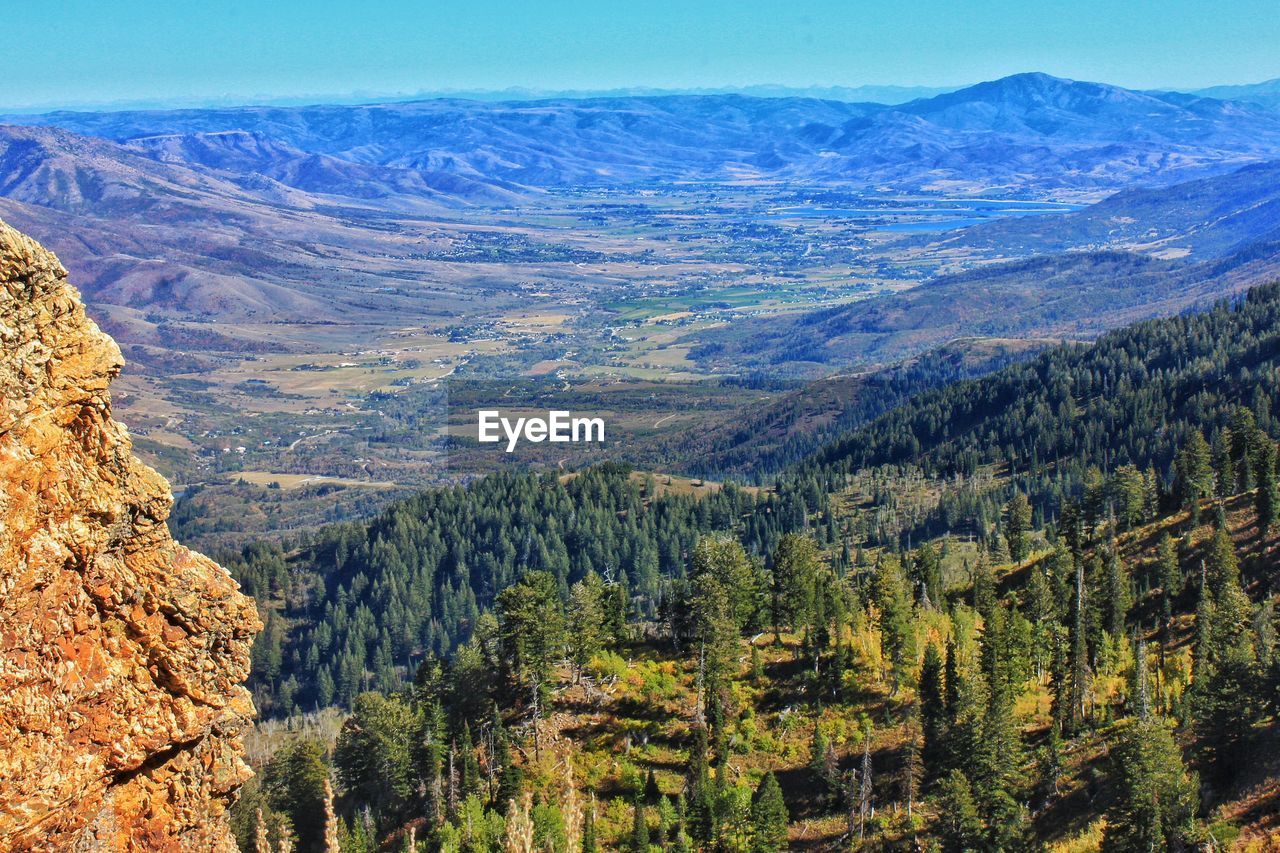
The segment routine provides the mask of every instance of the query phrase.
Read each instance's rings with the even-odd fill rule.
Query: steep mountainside
[[[663,500],[657,476],[640,485],[620,466],[603,466],[566,476],[499,475],[399,503],[371,523],[328,527],[297,552],[256,545],[228,564],[269,603],[268,628],[255,654],[254,686],[275,711],[293,714],[260,753],[266,785],[236,808],[243,838],[260,807],[274,826],[310,833],[336,822],[346,850],[367,853],[424,840],[430,849],[501,849],[505,839],[528,839],[522,849],[725,850],[1273,850],[1280,841],[1280,649],[1276,645],[1280,490],[1276,477],[1280,284],[1203,313],[1136,324],[1090,345],[1063,346],[984,378],[924,392],[832,445],[754,498],[730,487],[688,500]],[[334,807],[323,794],[322,779],[334,771],[347,792]],[[333,704],[338,714],[300,713]]]
[[[1141,179],[1161,183],[1280,156],[1280,116],[1262,107],[1174,93],[1141,93],[1102,84],[1070,81],[1039,74],[1022,74],[897,106],[804,98],[762,98],[739,95],[681,95],[500,102],[441,100],[350,106],[271,107],[14,116],[12,122],[50,124],[119,141],[158,135],[248,131],[306,151],[366,164],[451,173],[545,187],[573,185],[621,186],[658,181],[766,179],[834,181],[905,190],[1030,192],[1117,189]]]
[[[1280,283],[1256,287],[1239,300],[1224,300],[1209,311],[1137,323],[1111,333],[1090,345],[1065,345],[987,376],[926,391],[902,406],[839,437],[801,466],[810,470],[849,470],[908,463],[943,479],[958,473],[970,475],[982,465],[1014,472],[1028,492],[1066,493],[1089,466],[1104,469],[1128,464],[1153,469],[1172,479],[1174,455],[1195,428],[1210,434],[1227,426],[1235,406],[1247,406],[1260,426],[1269,430],[1277,417],[1273,399],[1280,343]]]
[[[119,349],[89,321],[58,260],[29,239],[0,222],[0,579],[0,849],[153,850],[234,851],[224,814],[232,792],[248,777],[238,734],[255,712],[245,687],[251,642],[260,627],[255,608],[221,567],[173,542],[164,523],[173,500],[163,479],[132,457],[129,435],[111,416],[107,385],[122,367]]]

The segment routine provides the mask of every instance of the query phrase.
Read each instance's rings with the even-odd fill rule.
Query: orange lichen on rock
[[[111,417],[108,385],[124,364],[118,347],[90,320],[56,257],[0,221],[0,850],[162,850],[235,851],[225,809],[248,775],[239,735],[255,713],[246,687],[252,639],[261,626],[254,606],[222,567],[172,541],[165,523],[173,501],[165,479],[133,457],[127,431]]]

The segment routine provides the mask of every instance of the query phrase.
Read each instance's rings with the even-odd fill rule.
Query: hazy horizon
[[[1077,5],[1067,17],[1048,0],[960,7],[938,0],[861,8],[828,0],[807,0],[781,8],[762,2],[624,5],[574,0],[548,8],[499,0],[467,5],[389,0],[356,16],[345,3],[284,1],[267,8],[228,0],[181,8],[155,0],[127,0],[108,6],[73,0],[56,11],[28,4],[7,14],[8,47],[0,61],[8,96],[0,108],[8,111],[386,100],[454,94],[490,97],[504,93],[738,90],[762,87],[795,89],[917,87],[951,89],[1031,70],[1136,89],[1188,90],[1268,80],[1280,76],[1273,45],[1280,42],[1280,16],[1263,0],[1235,0],[1206,17],[1202,5],[1185,0],[1163,4],[1158,13],[1092,0]]]
[[[903,84],[885,83],[788,85],[764,82],[738,85],[683,87],[626,86],[607,88],[548,89],[514,86],[498,89],[425,89],[414,91],[358,91],[287,94],[234,94],[146,99],[89,100],[18,104],[0,103],[0,112],[12,115],[51,113],[65,111],[105,111],[230,108],[243,107],[290,107],[316,105],[351,105],[406,102],[435,99],[454,99],[487,102],[564,99],[569,100],[603,97],[654,97],[668,95],[697,95],[740,94],[759,97],[807,97],[897,104],[950,92],[1009,76],[1031,73],[1050,73],[1029,69],[1021,72],[947,85]],[[1280,81],[1280,76],[1252,80],[1226,82],[1194,87],[1161,86],[1134,88],[1135,91],[1164,91],[1192,93],[1215,89],[1265,84]],[[1130,88],[1109,80],[1080,77],[1062,78]]]

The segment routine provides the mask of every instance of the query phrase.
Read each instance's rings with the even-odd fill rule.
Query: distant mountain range
[[[1067,214],[1005,218],[957,231],[919,237],[906,242],[938,250],[964,248],[1014,255],[1105,249],[1133,250],[1174,259],[1191,254],[1204,258],[1226,255],[1259,241],[1280,242],[1280,161],[1250,165],[1231,173],[1165,187],[1124,190],[1096,204]]]
[[[1077,212],[1020,219],[1005,219],[946,234],[912,239],[902,245],[924,252],[985,251],[991,260],[1005,254],[1022,258],[938,277],[903,292],[798,315],[753,318],[697,337],[691,356],[708,368],[741,370],[806,364],[833,367],[892,363],[963,336],[1042,338],[1089,338],[1128,322],[1178,313],[1280,277],[1280,162],[1247,167],[1227,175],[1162,188],[1126,191]]]
[[[1228,100],[1236,100],[1260,105],[1274,109],[1280,109],[1280,77],[1259,83],[1239,85],[1226,85],[1211,87],[1194,91],[1193,94],[1200,96]]]
[[[1250,162],[1280,158],[1280,114],[1256,105],[1176,93],[1150,93],[1029,73],[894,105],[789,97],[757,97],[729,94],[487,102],[443,99],[388,104],[46,114],[8,117],[13,123],[50,125],[131,145],[146,137],[249,133],[268,158],[266,175],[292,175],[301,151],[369,167],[458,175],[481,181],[530,187],[631,186],[685,180],[750,182],[837,183],[869,188],[950,193],[1100,193],[1142,183],[1159,184],[1227,171]],[[153,154],[207,165],[206,141],[143,147]]]
[[[290,107],[325,105],[364,105],[444,99],[490,102],[688,95],[740,94],[756,97],[794,97],[888,104],[897,104],[956,90],[962,86],[880,85],[827,85],[793,86],[777,84],[754,84],[738,86],[685,87],[618,87],[606,89],[555,89],[520,87],[497,89],[456,89],[422,90],[415,92],[358,92],[278,96],[258,95],[126,100],[45,104],[12,104],[0,107],[10,115],[36,115],[55,111],[102,112],[208,109],[255,106]]]
[[[394,321],[405,316],[431,316],[444,302],[439,289],[415,284],[411,292],[396,285],[422,275],[405,271],[402,257],[425,254],[448,244],[447,238],[424,239],[422,232],[404,236],[382,222],[392,215],[434,218],[477,204],[505,204],[529,191],[512,192],[503,183],[444,173],[357,163],[294,149],[284,143],[241,132],[141,137],[124,144],[49,127],[0,126],[0,218],[17,224],[55,248],[91,302],[96,319],[123,343],[169,350],[213,349],[249,353],[266,348],[305,347],[307,342],[239,338],[230,323],[290,319],[316,323]],[[205,328],[198,335],[175,319],[222,324],[216,334]],[[130,360],[143,362],[152,354],[134,350]]]

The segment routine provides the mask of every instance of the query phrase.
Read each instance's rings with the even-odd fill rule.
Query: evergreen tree
[[[1200,429],[1194,429],[1191,433],[1177,460],[1178,484],[1183,505],[1191,509],[1193,519],[1198,521],[1200,500],[1213,494],[1214,488],[1214,477],[1210,449]]]
[[[629,841],[629,846],[633,853],[649,853],[650,840],[649,829],[642,800],[637,795],[633,804],[633,825]]]
[[[1182,592],[1184,581],[1175,543],[1167,531],[1161,538],[1157,546],[1156,581],[1161,590],[1160,600],[1163,620],[1167,624],[1173,614],[1173,602]]]
[[[936,809],[939,816],[938,828],[945,850],[958,852],[985,849],[985,828],[973,794],[972,784],[962,771],[953,768],[940,782],[936,799]]]
[[[544,696],[554,665],[563,656],[566,638],[565,624],[555,578],[546,571],[533,571],[526,574],[517,582],[500,593],[497,599],[497,615],[500,628],[500,639],[506,662],[513,674],[529,688],[535,717],[539,717],[545,700]]]
[[[960,701],[960,692],[962,680],[960,675],[957,649],[954,639],[949,638],[946,644],[944,664],[944,683],[947,725],[951,726],[955,721]]]
[[[710,572],[704,572],[693,579],[687,610],[693,627],[694,652],[697,656],[700,697],[704,704],[736,674],[738,663],[739,628],[734,616],[732,596],[718,577]]]
[[[278,750],[262,772],[262,785],[267,792],[271,808],[285,815],[296,832],[299,849],[306,851],[316,849],[322,844],[325,824],[325,792],[328,781],[324,745],[314,738],[305,737],[290,741]]]
[[[1230,425],[1228,430],[1231,458],[1236,470],[1236,479],[1232,487],[1232,492],[1246,492],[1253,488],[1253,469],[1251,462],[1259,431],[1254,414],[1246,406],[1236,406],[1230,417]]]
[[[944,760],[946,752],[947,714],[942,657],[934,643],[930,642],[926,648],[919,682],[920,714],[923,737],[922,759],[929,779],[940,777],[944,768]]]
[[[714,535],[700,538],[694,550],[691,560],[690,575],[696,581],[708,577],[716,580],[726,595],[729,606],[728,616],[737,632],[751,624],[756,617],[759,603],[757,599],[757,574],[740,542],[727,536]]]
[[[648,772],[644,786],[644,801],[648,804],[653,805],[657,805],[662,798],[661,791],[654,771],[651,767]]]
[[[1127,568],[1117,552],[1113,549],[1107,558],[1107,573],[1102,598],[1104,613],[1105,628],[1115,639],[1125,636],[1126,618],[1132,602],[1132,582]]]
[[[973,603],[975,610],[985,618],[989,615],[996,605],[998,594],[996,581],[988,555],[985,551],[980,551],[972,571]]]
[[[1029,535],[1032,519],[1032,508],[1025,494],[1017,492],[1006,507],[1005,533],[1011,560],[1016,563],[1021,563],[1027,556],[1029,549]]]
[[[1193,680],[1193,700],[1201,739],[1211,753],[1219,780],[1228,780],[1240,764],[1243,749],[1251,733],[1261,689],[1252,637],[1252,606],[1242,587],[1235,547],[1226,531],[1219,529],[1210,542],[1200,609],[1197,613],[1197,659]]]
[[[1259,442],[1254,457],[1254,479],[1256,483],[1255,504],[1259,528],[1265,533],[1275,526],[1280,508],[1280,485],[1277,481],[1277,451],[1275,443],[1264,437]]]
[[[598,844],[596,834],[594,800],[591,808],[585,814],[581,848],[581,853],[598,853]]]
[[[1149,716],[1134,721],[1123,734],[1112,755],[1112,764],[1118,795],[1108,812],[1104,849],[1137,853],[1190,847],[1192,822],[1198,807],[1198,781],[1186,771],[1181,753],[1168,727],[1158,718]]]
[[[810,595],[818,570],[818,549],[811,538],[795,534],[787,534],[780,539],[773,555],[772,566],[771,601],[772,620],[775,636],[783,625],[794,627],[807,621]]]
[[[334,761],[342,787],[370,808],[375,819],[384,825],[405,815],[414,789],[413,762],[413,735],[421,729],[415,713],[403,699],[365,692],[356,698],[351,715],[344,724],[336,743]]]
[[[910,663],[914,662],[915,655],[912,599],[896,555],[881,558],[877,574],[875,590],[876,602],[880,612],[880,639],[884,658],[889,662],[893,688],[895,693]]]
[[[837,757],[834,748],[819,724],[815,722],[810,748],[809,768],[821,782],[824,799],[830,799],[838,795],[840,782]]]
[[[917,549],[913,563],[912,582],[920,592],[920,601],[936,608],[943,604],[943,585],[941,561],[938,552],[931,543],[926,542]]]
[[[787,844],[789,816],[780,787],[773,773],[767,773],[757,787],[752,800],[752,809],[751,813],[753,830],[751,850],[755,853],[775,853],[786,849]]]
[[[478,760],[472,739],[469,723],[464,722],[458,749],[462,769],[461,786],[461,796],[465,798],[480,792],[480,772]]]
[[[568,638],[571,658],[577,676],[588,665],[593,657],[601,651],[606,640],[605,584],[598,574],[591,572],[583,580],[574,584],[570,591],[568,610]]]

